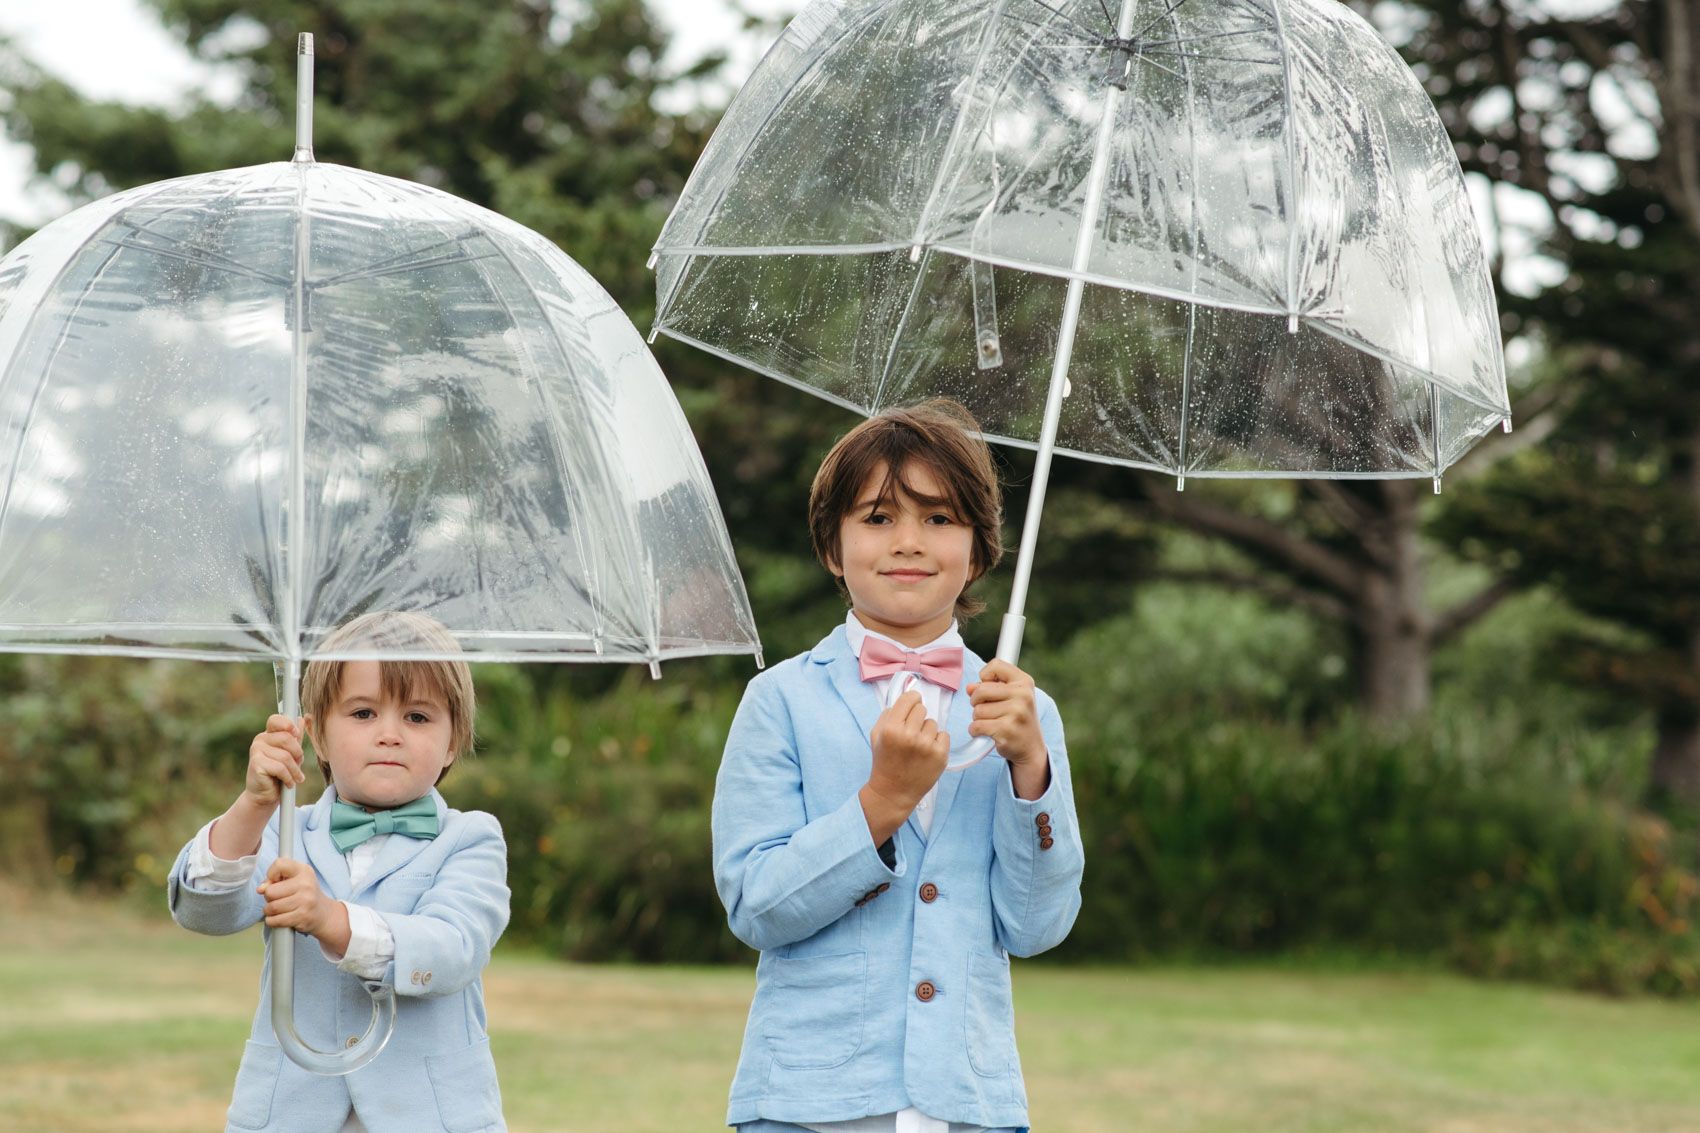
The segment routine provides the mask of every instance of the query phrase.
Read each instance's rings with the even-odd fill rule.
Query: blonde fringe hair
[[[381,696],[405,703],[422,691],[442,698],[450,713],[450,754],[455,760],[473,750],[476,702],[469,664],[461,660],[379,660]],[[319,646],[320,652],[372,652],[461,653],[459,645],[441,622],[416,612],[382,611],[360,615],[332,631]],[[317,732],[340,695],[346,661],[312,660],[306,664],[300,692],[301,709],[313,722],[312,732]],[[333,782],[330,766],[315,749],[319,767],[327,783]],[[447,774],[452,762],[439,774],[438,783]],[[320,746],[316,735],[312,738],[316,749]]]

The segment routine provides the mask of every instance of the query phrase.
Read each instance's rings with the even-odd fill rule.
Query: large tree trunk
[[[1674,802],[1690,805],[1700,805],[1700,717],[1690,707],[1671,707],[1658,713],[1657,740],[1653,756],[1648,787],[1649,801],[1655,804]]]
[[[1648,784],[1649,801],[1656,803],[1671,801],[1700,806],[1700,705],[1680,702],[1662,706],[1657,713],[1657,737]],[[1700,429],[1696,429],[1690,437],[1685,466],[1675,470],[1689,493],[1689,506],[1700,521]],[[1700,625],[1689,627],[1686,660],[1690,676],[1695,684],[1700,684]],[[1689,351],[1700,358],[1700,342]]]
[[[1418,530],[1418,487],[1412,481],[1395,481],[1382,484],[1383,505],[1374,542],[1383,550],[1373,565],[1366,565],[1351,613],[1361,704],[1371,720],[1390,727],[1417,721],[1429,711],[1431,693],[1431,658],[1435,627],[1425,601],[1423,561]]]

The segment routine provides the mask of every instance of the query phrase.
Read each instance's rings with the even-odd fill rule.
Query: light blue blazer
[[[1078,914],[1083,860],[1061,723],[1051,697],[1037,693],[1041,727],[1050,752],[1051,782],[1042,799],[1024,802],[1014,795],[1007,764],[995,757],[941,778],[929,837],[912,817],[895,835],[896,865],[888,869],[873,843],[857,794],[871,771],[870,732],[882,709],[873,687],[862,680],[842,625],[812,649],[752,679],[733,722],[717,781],[713,813],[713,851],[717,886],[735,936],[760,951],[756,987],[730,1098],[728,1121],[827,1122],[915,1107],[935,1118],[996,1128],[1027,1125],[1026,1097],[1015,1042],[1008,955],[1032,956],[1062,942]],[[973,710],[964,691],[952,697],[946,725],[955,743],[965,742]],[[963,683],[976,679],[984,661],[967,653]]]
[[[270,1023],[271,933],[263,924],[263,900],[254,890],[277,856],[278,816],[274,815],[263,836],[254,884],[221,894],[198,891],[185,881],[189,846],[180,853],[168,880],[168,902],[175,921],[196,932],[225,936],[261,922],[266,948],[258,1006],[238,1072],[227,1128],[232,1133],[337,1133],[352,1103],[369,1133],[499,1133],[506,1128],[486,1030],[481,974],[510,916],[505,843],[498,822],[488,813],[453,811],[433,789],[441,830],[433,841],[391,835],[359,890],[350,886],[346,857],[330,841],[329,817],[335,789],[328,789],[314,805],[297,810],[298,845],[327,896],[365,905],[382,914],[395,938],[395,961],[384,981],[395,985],[397,1021],[390,1043],[372,1063],[345,1077],[325,1077],[306,1072],[282,1054]],[[337,970],[311,937],[300,936],[296,946],[295,1017],[298,1033],[314,1048],[330,1050],[365,1032],[371,1012],[371,1000],[358,977]]]

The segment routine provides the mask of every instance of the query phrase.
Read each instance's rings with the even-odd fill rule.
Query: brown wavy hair
[[[983,611],[985,603],[969,594],[974,583],[997,565],[1002,556],[1002,496],[992,456],[971,413],[956,401],[941,398],[877,414],[845,434],[827,454],[814,478],[807,507],[813,552],[844,589],[842,575],[834,566],[841,558],[840,528],[843,520],[855,512],[864,486],[883,467],[884,477],[876,499],[889,507],[899,491],[921,505],[946,507],[972,531],[970,579],[955,603],[957,617],[966,619]],[[903,479],[903,470],[912,463],[925,467],[945,490],[938,500],[918,493]]]

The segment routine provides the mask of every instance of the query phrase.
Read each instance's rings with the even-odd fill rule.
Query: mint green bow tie
[[[377,835],[395,833],[414,838],[432,840],[439,834],[439,826],[435,801],[429,794],[400,807],[370,813],[358,806],[339,801],[333,804],[331,819],[331,838],[339,851],[345,853]]]

